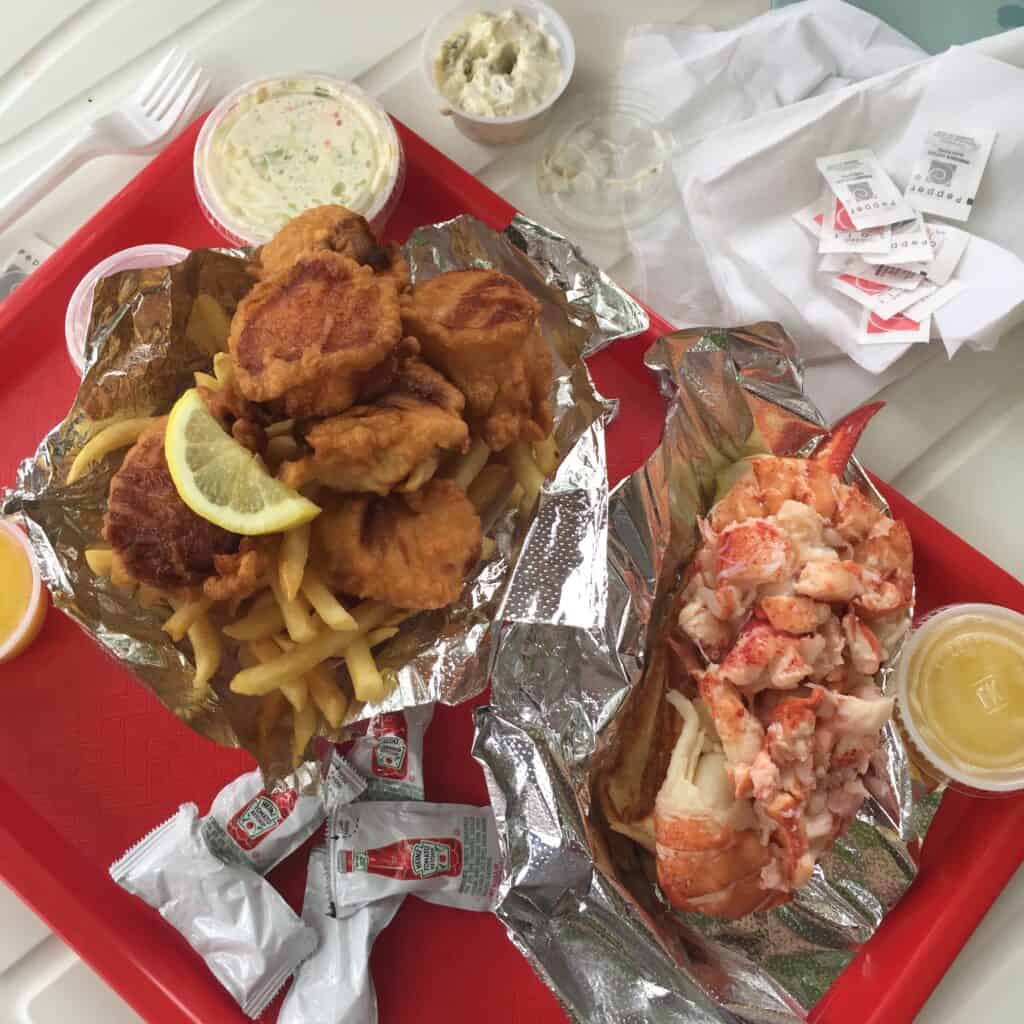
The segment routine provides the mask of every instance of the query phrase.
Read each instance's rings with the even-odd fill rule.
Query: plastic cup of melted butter
[[[47,608],[46,594],[32,548],[24,532],[12,521],[0,519],[0,573],[4,581],[0,591],[0,664],[13,659],[31,644],[41,629]]]
[[[1024,789],[1024,615],[993,605],[967,604],[946,607],[929,616],[915,631],[905,646],[895,675],[898,715],[926,773],[938,779],[996,795]]]

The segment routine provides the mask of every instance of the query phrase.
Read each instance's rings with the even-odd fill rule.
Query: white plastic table
[[[466,141],[434,108],[419,76],[420,33],[449,0],[287,0],[37,0],[7,7],[0,43],[0,196],[18,179],[17,160],[76,122],[103,112],[173,43],[191,49],[214,76],[213,100],[243,80],[273,73],[315,68],[356,80],[401,119],[529,216],[551,221],[533,186],[537,143],[493,151]],[[881,392],[890,405],[884,437],[869,433],[858,452],[873,470],[1015,575],[1024,579],[1024,550],[1018,525],[1024,496],[1024,332],[1018,332],[991,354],[960,353],[950,364],[934,344],[911,374]],[[62,1024],[69,1020],[122,1024],[140,1019],[89,968],[7,890],[0,886],[0,1023]],[[1024,1016],[1024,872],[1019,870],[918,1017],[918,1024],[1020,1024]],[[610,83],[626,29],[635,22],[672,20],[727,28],[767,9],[765,0],[554,0],[574,31],[578,56],[573,91]],[[19,232],[28,230],[57,246],[143,167],[144,158],[111,157],[92,162],[52,194],[0,240],[1,260]],[[624,286],[635,281],[623,239],[611,239],[588,251]],[[811,394],[827,412],[843,404],[826,370],[811,374]]]

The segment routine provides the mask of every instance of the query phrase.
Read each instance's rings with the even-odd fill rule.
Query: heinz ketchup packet
[[[489,807],[408,802],[358,803],[333,808],[330,821],[328,845],[333,902],[339,918],[381,898],[412,892],[427,901],[458,908],[485,911],[494,907],[501,878],[501,861],[493,813]]]
[[[366,723],[366,733],[340,745],[339,751],[366,781],[366,790],[361,798],[366,801],[422,800],[424,795],[423,770],[423,746],[425,733],[434,715],[434,704],[429,704],[374,716]]]
[[[116,883],[160,912],[204,960],[211,971],[249,1017],[258,1018],[290,975],[317,946],[317,934],[300,920],[272,886],[250,868],[225,862],[213,854],[204,841],[196,804],[183,804],[175,815],[136,844],[111,866],[110,873]]]
[[[374,940],[392,920],[402,903],[403,897],[394,897],[373,903],[343,918],[333,918],[330,894],[328,850],[322,845],[311,850],[303,908],[303,920],[316,931],[320,941],[316,952],[301,965],[281,1007],[277,1024],[368,1024],[377,1020],[377,1002],[369,966],[370,954]]]
[[[300,769],[267,792],[259,769],[246,773],[224,787],[215,798],[201,824],[202,835],[212,853],[226,863],[247,867],[265,875],[312,834],[324,819],[324,805],[319,793],[304,796],[299,789],[310,788],[312,781],[312,766],[302,765]]]

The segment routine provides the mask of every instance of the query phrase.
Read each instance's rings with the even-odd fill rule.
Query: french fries
[[[533,453],[536,464],[545,477],[550,476],[558,466],[559,456],[556,442],[553,435],[549,435],[545,440],[533,445]]]
[[[265,457],[268,465],[276,469],[282,462],[299,457],[300,449],[298,443],[293,437],[287,434],[281,434],[269,438],[265,450]]]
[[[494,539],[488,536],[483,536],[481,544],[481,561],[488,561],[495,553],[497,549],[497,545]]]
[[[278,564],[278,575],[282,591],[288,599],[294,601],[298,596],[309,554],[311,529],[309,522],[287,531],[284,535],[280,546]]]
[[[95,548],[86,549],[84,553],[86,562],[89,568],[95,576],[107,577],[111,575],[113,558],[113,553],[111,549]]]
[[[385,642],[398,634],[399,630],[396,626],[384,626],[366,633],[366,640],[367,644],[371,649]]]
[[[315,569],[307,564],[302,578],[301,591],[319,617],[330,629],[338,631],[356,631],[358,627],[356,621],[331,592]]]
[[[230,330],[230,320],[221,305],[208,293],[200,293],[194,301],[186,323],[185,333],[187,338],[208,355],[227,350]]]
[[[297,643],[306,643],[313,640],[317,634],[317,628],[303,600],[299,597],[289,598],[285,593],[281,584],[280,570],[271,573],[270,586],[283,618],[288,635]]]
[[[305,707],[308,701],[308,689],[304,680],[296,673],[288,675],[277,681],[276,687],[296,711],[301,710]],[[272,639],[250,641],[246,646],[257,662],[256,668],[270,664],[280,657],[280,648]]]
[[[258,597],[246,615],[225,627],[223,633],[232,639],[243,642],[270,638],[285,628],[284,618],[272,592],[267,592]]]
[[[220,390],[222,385],[215,377],[207,373],[200,371],[195,371],[193,376],[196,387],[203,387],[213,391]]]
[[[221,386],[228,388],[232,387],[234,383],[234,364],[233,357],[227,352],[217,352],[213,358],[213,365],[214,375]]]
[[[263,697],[257,721],[258,734],[261,741],[265,742],[288,705],[286,698],[280,690],[275,690]]]
[[[196,689],[207,686],[219,667],[222,659],[222,647],[220,635],[205,613],[199,615],[188,630],[187,635],[193,649],[195,664],[195,672],[193,684]]]
[[[205,597],[195,599],[177,604],[175,611],[165,622],[162,628],[176,642],[181,641],[198,619],[206,614],[212,604],[212,600]]]
[[[385,683],[373,657],[367,638],[359,636],[352,640],[344,651],[344,659],[349,672],[356,700],[367,703],[379,702],[385,695],[386,691]]]
[[[291,435],[295,425],[294,419],[287,419],[273,423],[265,429],[265,433],[268,438],[275,438],[280,436]]]
[[[494,463],[486,465],[467,488],[467,495],[479,514],[491,507],[501,493],[507,489],[511,476],[510,470],[502,464]]]
[[[303,711],[309,703],[309,690],[305,678],[286,680],[280,684],[280,690],[295,711]]]
[[[165,594],[159,589],[146,584],[140,584],[136,593],[136,599],[142,608],[149,609],[155,608],[165,603],[167,599]]]
[[[485,466],[491,454],[491,450],[480,438],[474,439],[468,452],[460,457],[453,467],[450,473],[450,479],[464,492]]]
[[[533,509],[545,481],[545,475],[534,460],[530,447],[525,442],[516,441],[506,449],[506,456],[516,478],[524,493],[521,505],[524,511]]]
[[[306,673],[327,659],[341,655],[347,647],[360,633],[325,630],[307,643],[299,644],[296,648],[262,664],[239,671],[229,683],[231,691],[241,694],[261,695],[279,687],[282,680],[291,680]],[[353,609],[353,616],[361,633],[369,633],[385,623],[394,612],[392,608],[380,602],[365,602]]]
[[[331,726],[335,729],[341,725],[348,706],[348,699],[338,686],[336,681],[328,669],[323,665],[317,665],[303,676],[307,686],[309,696]],[[295,645],[286,638],[278,636],[274,638],[278,647],[285,652],[295,649]]]
[[[316,709],[312,703],[308,703],[300,710],[293,710],[293,744],[292,748],[293,764],[297,766],[302,760],[305,751],[316,730]]]
[[[73,461],[66,480],[66,484],[72,484],[85,475],[91,467],[113,451],[134,444],[138,437],[153,421],[153,417],[143,417],[123,420],[103,428],[85,444]]]

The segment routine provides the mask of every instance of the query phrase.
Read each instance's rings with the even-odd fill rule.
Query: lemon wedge
[[[182,500],[199,516],[231,532],[244,535],[260,535],[283,531],[310,521],[321,511],[318,506],[271,476],[262,461],[228,434],[211,414],[195,388],[179,397],[170,414],[165,435],[165,456],[174,485]]]

